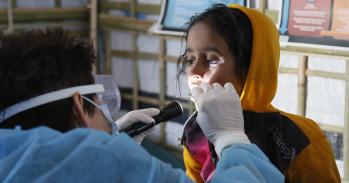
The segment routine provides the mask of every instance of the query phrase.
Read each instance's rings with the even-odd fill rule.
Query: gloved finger
[[[190,98],[192,102],[194,102],[195,105],[198,110],[198,104],[197,104],[199,100],[200,97],[203,93],[202,89],[199,87],[194,87],[190,90],[191,96],[191,98]]]
[[[156,108],[145,108],[147,109],[143,109],[135,110],[135,112],[139,112],[145,114],[149,116],[155,116],[159,114],[160,112],[160,110]]]
[[[224,85],[225,90],[232,94],[234,95],[232,96],[238,96],[238,95],[235,88],[232,83],[229,82]]]
[[[202,83],[200,86],[202,89],[204,93],[212,89],[212,86],[208,83]]]
[[[148,130],[132,138],[139,144],[141,144],[145,137],[149,135],[155,128],[152,128]]]
[[[194,88],[190,89],[191,96],[195,98],[198,96],[200,96],[203,92],[202,88],[198,87],[192,87]]]
[[[153,118],[150,116],[146,114],[140,112],[134,111],[133,111],[132,115],[129,116],[129,122],[134,122],[132,123],[138,122],[142,122],[148,124],[153,123],[155,122],[154,118]]]
[[[133,138],[135,142],[136,140],[137,144],[141,144],[143,140],[146,136],[147,135],[143,133],[138,135],[134,137]]]
[[[212,86],[212,92],[217,92],[221,90],[222,91],[224,89],[220,84],[216,82],[217,83],[213,83]]]
[[[133,124],[137,122],[142,122],[147,124],[152,123],[155,121],[153,118],[145,114],[133,111],[131,111],[118,120],[116,121],[116,125],[117,123],[119,129],[122,130]]]

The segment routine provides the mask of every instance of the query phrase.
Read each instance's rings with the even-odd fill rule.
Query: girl
[[[218,83],[223,86],[227,82],[233,83],[236,90],[239,95],[244,113],[245,131],[250,141],[258,146],[268,156],[270,160],[285,176],[287,182],[340,182],[340,177],[337,169],[332,150],[325,136],[316,123],[306,118],[283,112],[273,107],[271,102],[276,92],[277,85],[278,65],[280,53],[279,40],[279,34],[273,22],[260,12],[237,5],[231,5],[227,7],[223,5],[216,5],[206,11],[191,18],[186,31],[186,49],[184,54],[178,58],[179,73],[184,72],[188,75],[188,86],[192,88],[206,84]],[[197,111],[188,120],[185,125],[182,141],[185,147],[183,152],[187,175],[197,182],[208,181],[215,169],[215,153],[210,151],[208,141],[197,122]]]

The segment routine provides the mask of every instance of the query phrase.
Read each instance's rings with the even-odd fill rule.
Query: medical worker
[[[104,86],[95,82],[92,73],[92,67],[96,60],[92,46],[89,41],[67,36],[67,33],[59,29],[49,30],[45,31],[36,30],[26,31],[19,34],[0,35],[0,178],[0,182],[121,182],[129,183],[138,182],[162,182],[166,183],[191,182],[184,172],[173,168],[150,155],[140,146],[126,134],[119,131],[138,121],[150,123],[155,120],[151,117],[158,114],[160,110],[151,108],[129,112],[115,123],[110,115],[110,107],[102,100],[107,91]],[[223,86],[217,84],[192,88],[193,98],[203,118],[199,124],[215,146],[220,159],[210,182],[284,182],[283,176],[270,162],[257,146],[251,144],[244,133],[244,125],[240,101],[233,85],[228,83]],[[145,134],[141,134],[137,139],[140,143]],[[235,111],[227,115],[219,115],[227,113],[227,109]],[[219,110],[212,110],[211,106],[218,107]],[[214,97],[218,95],[222,98]]]

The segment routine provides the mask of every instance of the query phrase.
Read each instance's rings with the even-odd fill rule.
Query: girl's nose
[[[197,60],[193,65],[189,66],[188,73],[188,75],[192,75],[192,76],[194,75],[202,78],[202,76],[203,78],[205,74],[207,70],[207,69],[205,65],[206,64],[203,64],[201,60]]]

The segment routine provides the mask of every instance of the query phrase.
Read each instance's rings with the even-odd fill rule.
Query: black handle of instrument
[[[146,124],[142,122],[138,122],[128,127],[124,130],[121,132],[124,132],[128,134],[129,136],[133,137],[138,135],[150,129],[155,126],[155,123],[147,124]]]
[[[155,121],[154,123],[148,124],[142,122],[138,122],[131,125],[123,130],[121,131],[126,133],[130,136],[133,137],[142,133],[152,128],[156,125],[160,123],[181,115],[182,115],[183,111],[182,107],[179,102],[175,101],[167,105],[162,109],[161,109],[159,114],[157,116],[153,117]]]

